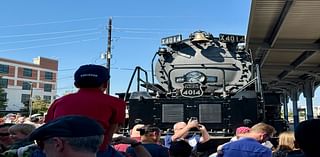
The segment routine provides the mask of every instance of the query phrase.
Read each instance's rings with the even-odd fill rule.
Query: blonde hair
[[[282,147],[286,147],[291,149],[292,151],[295,147],[294,143],[295,139],[294,136],[294,132],[290,131],[285,131],[287,132],[282,132],[279,136],[279,141],[278,148]]]
[[[270,136],[271,138],[276,132],[276,131],[274,127],[265,123],[261,123],[263,122],[257,124],[253,126],[252,125],[250,132],[253,132],[264,133]]]
[[[32,133],[36,128],[34,125],[30,124],[16,124],[12,126],[8,129],[8,131],[11,135],[12,134],[19,132],[25,135],[28,135]]]

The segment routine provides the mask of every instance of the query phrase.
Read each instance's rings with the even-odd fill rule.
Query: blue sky
[[[246,35],[250,10],[250,0],[202,0],[196,1],[174,0],[160,0],[156,1],[148,0],[115,0],[111,1],[103,0],[30,0],[26,1],[18,0],[0,0],[0,56],[6,58],[18,60],[26,62],[31,62],[33,58],[40,56],[59,60],[58,83],[58,94],[61,95],[67,91],[77,90],[73,87],[73,73],[80,65],[87,64],[106,64],[106,60],[100,59],[100,54],[105,52],[107,45],[107,33],[106,28],[109,16],[113,18],[111,76],[111,94],[125,91],[134,68],[138,65],[150,71],[151,59],[160,46],[160,38],[181,33],[185,39],[191,32],[199,30],[204,30],[211,33],[217,37],[219,33],[229,33]]]

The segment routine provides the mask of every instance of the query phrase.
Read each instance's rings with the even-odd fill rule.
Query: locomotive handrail
[[[236,93],[238,93],[242,91],[252,84],[255,83],[255,82],[257,78],[256,76],[255,78],[249,81],[246,85],[242,87],[238,90],[237,91]]]
[[[200,63],[196,64],[175,64],[175,66],[180,65],[186,66],[187,65],[230,65],[234,66],[236,64],[232,63],[203,63],[199,64]]]
[[[151,70],[152,80],[152,84],[154,84],[154,68],[153,64],[156,57],[158,53],[159,52],[156,52],[153,57],[151,64]]]
[[[262,106],[263,119],[264,121],[266,117],[265,112],[265,104],[263,91],[262,86],[261,75],[260,66],[259,64],[255,64],[256,72],[256,85],[255,87],[256,93],[260,94],[260,102]]]
[[[130,80],[129,85],[125,94],[124,100],[127,101],[128,94],[132,84],[134,78],[137,72],[138,77],[137,75],[137,90],[139,93],[140,89],[140,81],[144,82],[148,82],[148,76],[147,71],[143,69],[139,66],[137,66],[134,71],[132,75]],[[143,81],[140,76],[140,71],[143,71],[144,72],[146,81]],[[148,89],[147,87],[147,91],[148,93]]]
[[[177,68],[177,67],[181,68],[179,67],[184,68],[220,68],[229,69],[227,68],[231,69],[238,68],[235,64],[231,63],[219,64],[210,64],[204,63],[202,64],[175,64],[174,67]],[[229,67],[226,67],[226,65],[229,65]]]

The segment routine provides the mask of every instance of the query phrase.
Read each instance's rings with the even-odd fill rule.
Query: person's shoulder
[[[54,100],[53,104],[60,103],[60,102],[65,100],[66,99],[72,98],[72,97],[76,96],[77,93],[70,93],[68,94],[67,94],[58,98]]]
[[[300,150],[295,150],[288,152],[287,157],[305,157],[304,153]]]
[[[169,149],[160,144],[152,143],[148,143],[146,144],[141,144],[146,147],[150,147],[160,149]]]
[[[125,104],[125,101],[121,99],[114,96],[108,95],[105,94],[106,99],[107,99],[112,102],[114,103],[121,104]]]
[[[249,138],[242,138],[236,141],[228,142],[222,147],[224,148],[236,146],[240,146],[249,145],[255,144],[253,145],[257,144],[263,146],[256,141],[256,140]]]
[[[170,149],[160,144],[157,144],[159,149],[162,151],[168,152],[169,150]]]
[[[150,153],[154,154],[158,152],[164,151],[168,152],[169,149],[159,144],[151,143],[147,143],[149,144],[142,144]]]

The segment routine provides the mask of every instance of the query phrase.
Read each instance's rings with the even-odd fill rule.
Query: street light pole
[[[31,117],[32,113],[32,102],[33,88],[33,83],[32,82],[28,82],[30,85],[30,92],[29,105],[29,117]]]

